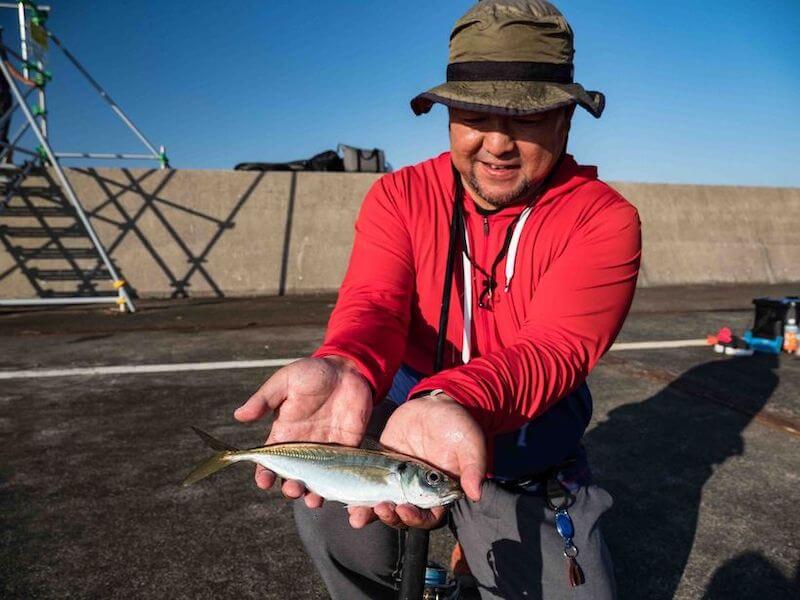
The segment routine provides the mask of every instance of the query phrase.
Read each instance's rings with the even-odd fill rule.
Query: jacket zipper
[[[484,344],[488,347],[494,346],[490,343],[491,337],[490,331],[491,326],[489,321],[494,319],[494,311],[493,292],[490,291],[487,300],[487,309],[483,310],[477,311],[480,317],[482,327]],[[483,257],[483,263],[485,266],[489,248],[489,239],[490,229],[488,216],[483,215],[484,248]]]

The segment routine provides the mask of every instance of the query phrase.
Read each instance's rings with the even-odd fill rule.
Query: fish
[[[418,459],[381,448],[376,442],[367,442],[365,449],[326,443],[298,442],[278,443],[240,450],[195,427],[191,428],[216,452],[196,467],[182,482],[183,487],[192,484],[236,462],[255,462],[284,478],[300,481],[309,490],[328,500],[337,501],[349,506],[374,506],[382,502],[391,502],[397,505],[411,504],[424,509],[447,505],[463,497],[464,493],[456,479]]]

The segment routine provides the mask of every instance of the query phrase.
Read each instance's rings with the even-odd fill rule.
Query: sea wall
[[[353,236],[353,225],[361,200],[377,176],[368,174],[326,173],[261,173],[226,171],[111,169],[68,169],[68,176],[117,269],[139,297],[271,295],[336,291],[344,273]],[[707,283],[800,281],[800,188],[780,188],[647,184],[620,182],[611,184],[638,207],[643,224],[644,254],[640,286],[654,286]],[[27,179],[22,195],[13,198],[0,215],[0,298],[17,298],[110,291],[104,272],[94,270],[97,262],[90,243],[60,197],[52,170]]]

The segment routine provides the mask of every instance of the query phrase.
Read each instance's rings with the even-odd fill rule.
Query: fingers
[[[349,507],[347,508],[349,515],[349,524],[355,529],[359,529],[374,521],[378,518],[374,511],[368,507]]]
[[[390,527],[399,528],[413,527],[423,529],[432,529],[440,525],[446,513],[446,507],[436,507],[430,510],[424,509],[408,504],[396,506],[389,502],[383,502],[372,508],[364,507],[348,507],[349,521],[351,527],[358,529],[363,527],[377,519]]]
[[[397,528],[404,527],[404,523],[396,511],[396,505],[389,502],[384,502],[375,506],[373,509],[377,517],[385,524],[391,527]]]
[[[421,509],[415,506],[407,504],[397,506],[396,512],[405,526],[421,529],[432,529],[440,525],[446,513],[447,508],[441,507],[435,507],[431,509]]]
[[[267,412],[276,408],[285,400],[287,392],[287,387],[288,375],[287,371],[291,366],[280,369],[274,374],[242,405],[234,411],[234,418],[242,422],[247,422],[256,420],[262,418]]]
[[[255,484],[261,489],[270,489],[274,483],[276,478],[275,474],[260,465],[257,465],[255,471]]]
[[[296,499],[301,497],[307,492],[303,484],[295,480],[285,480],[281,487],[282,494],[289,499]]]
[[[322,497],[312,492],[308,492],[304,497],[304,501],[307,507],[313,509],[320,508],[325,500]]]

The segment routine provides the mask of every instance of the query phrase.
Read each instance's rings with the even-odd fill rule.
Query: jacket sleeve
[[[405,351],[415,277],[410,236],[402,212],[404,193],[398,182],[399,174],[385,176],[376,182],[366,196],[356,222],[354,243],[347,271],[339,292],[338,300],[330,318],[323,343],[313,356],[318,357],[335,355],[351,359],[372,387],[375,399],[382,399],[390,388],[393,375],[399,366]]]
[[[514,343],[501,350],[473,360],[468,364],[447,370],[422,381],[410,392],[411,397],[425,390],[441,389],[469,410],[487,433],[492,434],[515,430],[542,413],[584,381],[590,371],[613,342],[621,327],[632,302],[639,267],[641,248],[640,223],[636,209],[617,196],[617,200],[576,229],[563,253],[554,261],[540,280],[527,313],[528,317]]]

